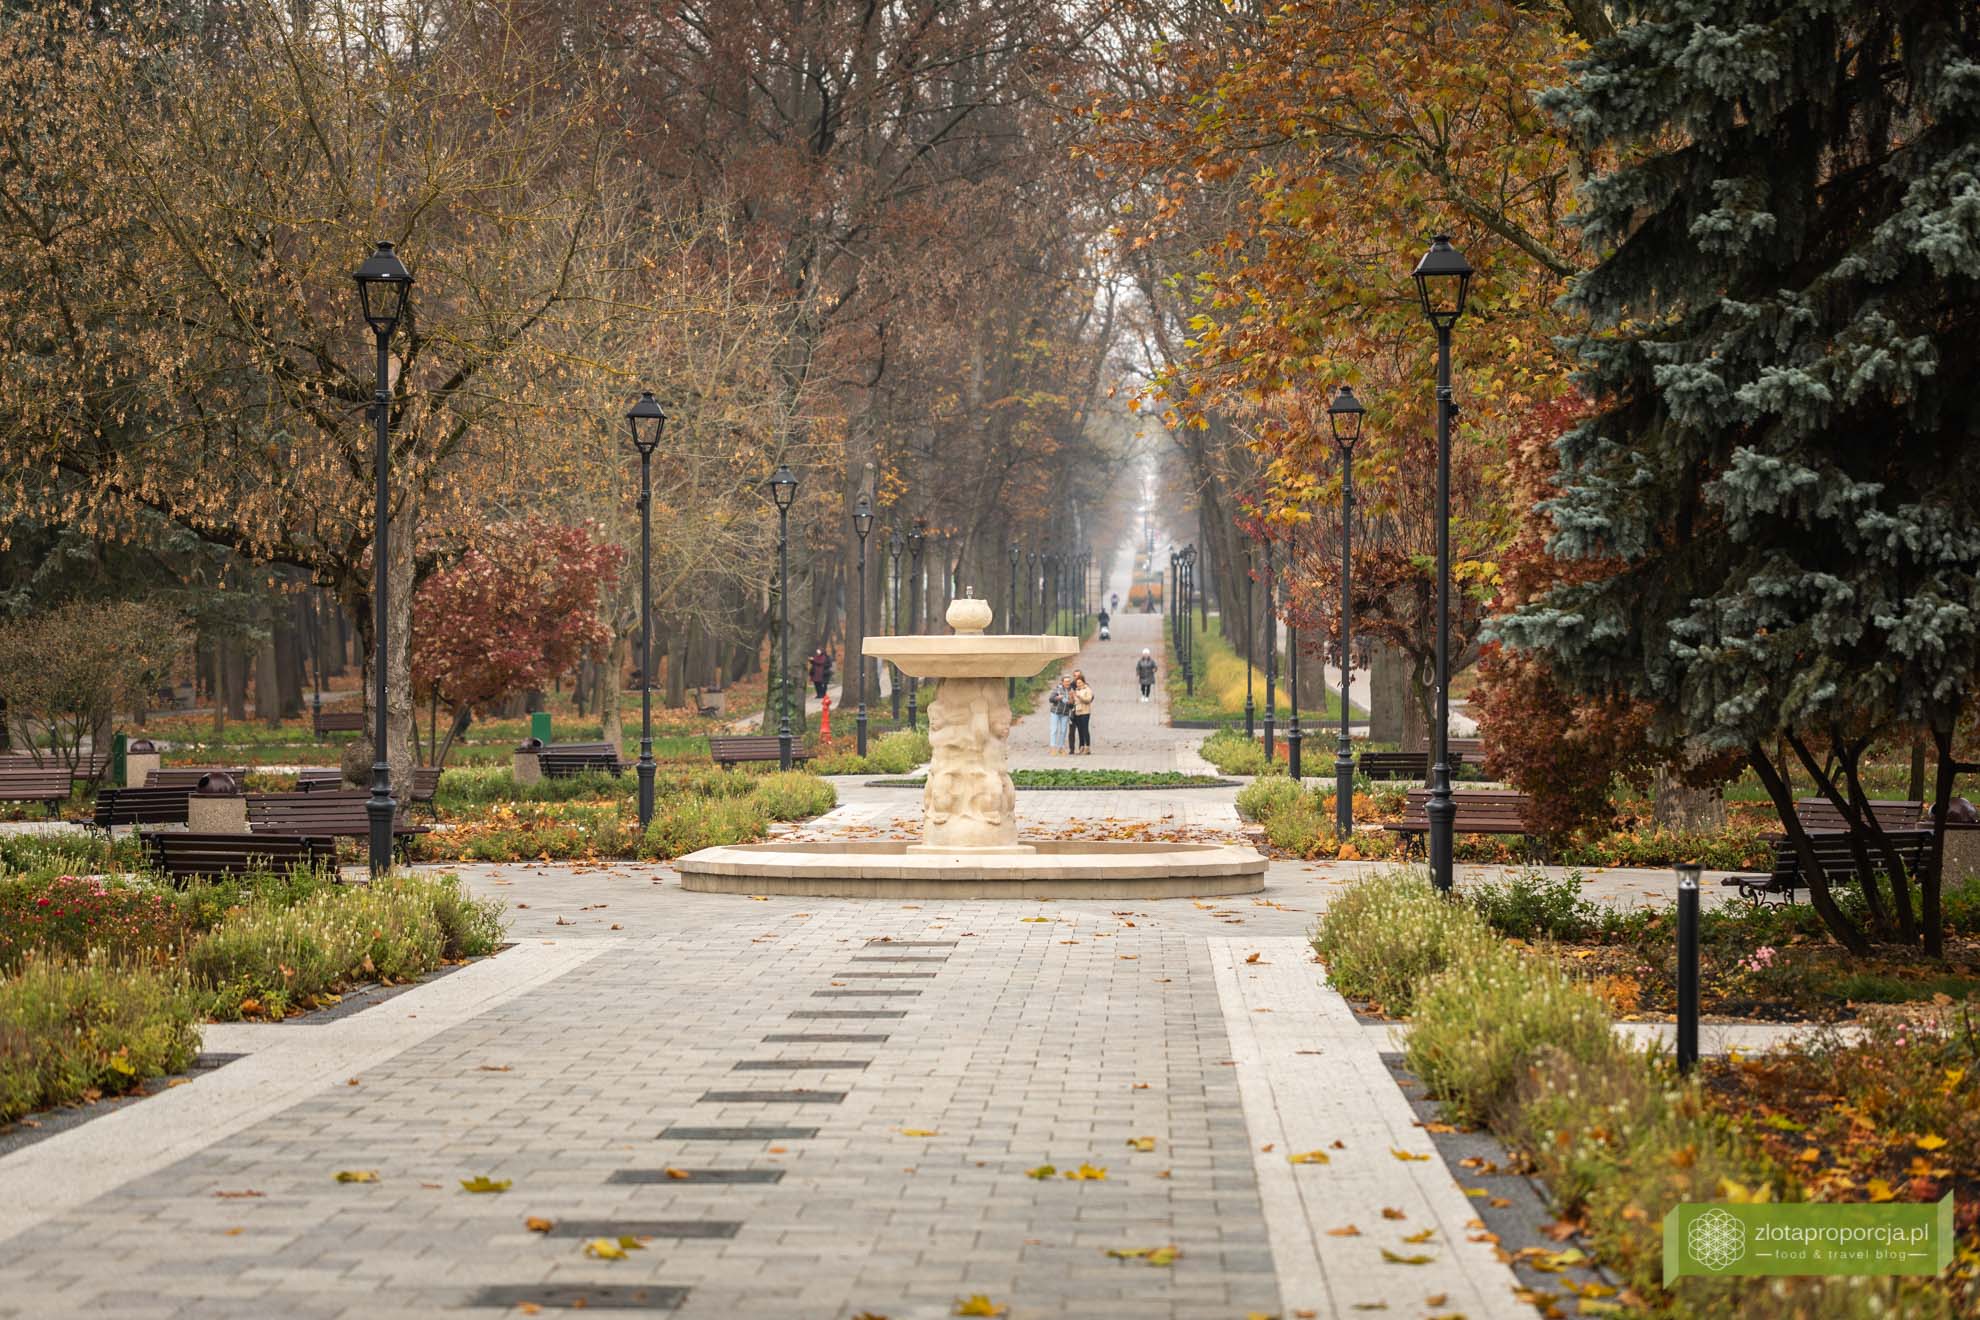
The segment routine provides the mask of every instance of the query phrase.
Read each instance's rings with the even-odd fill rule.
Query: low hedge
[[[1392,1014],[1408,1013],[1421,982],[1461,960],[1480,957],[1499,946],[1491,931],[1471,910],[1449,901],[1435,890],[1424,870],[1398,868],[1375,873],[1353,884],[1330,903],[1312,940],[1335,988],[1348,997],[1373,1001]]]

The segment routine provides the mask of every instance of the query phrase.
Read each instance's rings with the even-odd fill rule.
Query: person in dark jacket
[[[817,697],[822,700],[826,695],[833,670],[833,659],[822,645],[815,649],[807,662],[808,675]]]
[[[1151,700],[1152,688],[1156,674],[1156,663],[1149,648],[1145,648],[1137,662],[1136,671],[1141,691],[1140,700],[1145,703]]]

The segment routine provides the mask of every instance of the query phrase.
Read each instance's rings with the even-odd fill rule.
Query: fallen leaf
[[[1097,1167],[1083,1161],[1077,1168],[1064,1171],[1062,1176],[1066,1179],[1078,1181],[1097,1180],[1105,1180],[1107,1172],[1106,1167]]]
[[[1382,1217],[1386,1220],[1402,1220],[1407,1218],[1406,1213],[1398,1208],[1390,1207],[1383,1207],[1381,1212]]]
[[[1322,1150],[1317,1150],[1288,1154],[1286,1158],[1288,1163],[1297,1165],[1310,1164],[1326,1164],[1330,1162],[1330,1157]]]
[[[1429,1161],[1432,1157],[1428,1154],[1423,1154],[1405,1151],[1400,1149],[1392,1148],[1391,1153],[1393,1157],[1400,1161]]]
[[[1326,1230],[1327,1235],[1339,1237],[1356,1237],[1361,1235],[1361,1230],[1355,1225],[1351,1223],[1340,1227]]]
[[[554,1227],[554,1221],[546,1218],[532,1216],[525,1219],[525,1227],[528,1232],[547,1233]]]
[[[1430,1263],[1436,1258],[1431,1254],[1404,1254],[1395,1252],[1387,1248],[1381,1248],[1381,1257],[1388,1262],[1409,1265],[1422,1265]]]
[[[1151,1136],[1129,1138],[1126,1143],[1127,1146],[1141,1153],[1152,1153],[1156,1148],[1156,1138]]]
[[[240,1190],[216,1190],[212,1195],[217,1198],[228,1199],[260,1198],[267,1195],[261,1191],[248,1189]]]
[[[244,1227],[235,1226],[223,1230],[225,1236],[241,1236],[245,1231]]]
[[[627,1258],[627,1250],[612,1238],[596,1238],[587,1242],[583,1249],[585,1255],[602,1260],[622,1260]]]
[[[342,1183],[374,1183],[378,1181],[378,1176],[375,1171],[365,1170],[346,1170],[335,1173],[335,1181]]]
[[[1429,1241],[1434,1235],[1434,1229],[1427,1228],[1416,1233],[1407,1235],[1401,1239],[1405,1244],[1419,1245]]]
[[[1148,1254],[1147,1259],[1149,1265],[1155,1267],[1166,1267],[1172,1265],[1180,1254],[1180,1249],[1173,1245],[1156,1248]]]
[[[1256,964],[1260,962],[1261,955],[1260,952],[1253,952],[1244,959],[1245,964]]]
[[[354,1087],[360,1085],[360,1078],[356,1077],[352,1077],[347,1080],[345,1084],[350,1087]]]
[[[1942,1148],[1948,1144],[1948,1140],[1935,1134],[1929,1134],[1916,1140],[1915,1145],[1920,1149],[1928,1151],[1935,1151]]]
[[[900,1130],[902,1136],[921,1138],[932,1137],[940,1133],[936,1130],[913,1128],[904,1128]]]
[[[495,1180],[483,1175],[478,1175],[474,1178],[459,1180],[463,1191],[480,1194],[506,1192],[512,1186],[511,1179]]]
[[[665,1168],[664,1173],[666,1177],[672,1180],[689,1180],[693,1176],[689,1171],[669,1166]]]
[[[1266,1143],[1260,1147],[1261,1153],[1270,1153],[1275,1147],[1276,1143]]]
[[[995,1303],[985,1294],[974,1294],[966,1299],[956,1299],[953,1311],[954,1316],[971,1317],[998,1317],[1006,1314],[1007,1308],[1000,1304]],[[1023,920],[1047,920],[1041,918]]]
[[[482,1071],[497,1072],[508,1072],[512,1071],[512,1065],[490,1065],[484,1064],[478,1066],[478,1070]]]
[[[1049,1179],[1056,1175],[1058,1171],[1054,1165],[1048,1164],[1042,1164],[1026,1171],[1026,1176],[1036,1180],[1044,1180]]]

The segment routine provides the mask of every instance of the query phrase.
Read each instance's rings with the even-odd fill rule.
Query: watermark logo
[[[1935,1204],[1685,1203],[1672,1210],[1664,1219],[1665,1284],[1685,1275],[1936,1275],[1950,1266],[1955,1250],[1954,1199],[1950,1193]]]

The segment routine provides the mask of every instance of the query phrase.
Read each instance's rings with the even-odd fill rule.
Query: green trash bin
[[[104,782],[110,785],[121,787],[127,783],[127,766],[126,757],[129,739],[126,733],[118,732],[112,736],[110,751],[110,761]]]
[[[531,712],[530,721],[530,736],[546,746],[552,741],[551,724],[551,714],[546,711]]]

